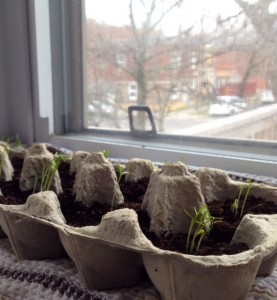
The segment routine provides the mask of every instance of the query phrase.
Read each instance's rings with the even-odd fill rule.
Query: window
[[[117,54],[116,57],[116,63],[119,68],[126,67],[126,59],[125,55],[119,54]]]
[[[277,107],[275,87],[274,83],[277,77],[275,58],[271,54],[277,46],[272,40],[275,35],[276,12],[272,1],[269,10],[268,1],[249,1],[249,7],[239,0],[226,0],[224,6],[215,5],[212,1],[186,1],[182,4],[178,1],[161,1],[154,9],[151,5],[152,1],[143,7],[140,1],[123,1],[113,4],[100,0],[86,0],[85,5],[86,46],[84,55],[91,59],[85,75],[85,82],[87,86],[93,85],[95,80],[112,88],[115,84],[119,92],[115,94],[115,104],[125,108],[130,100],[139,105],[149,105],[153,112],[159,133],[169,134],[195,132],[195,126],[202,124],[202,130],[197,130],[197,136],[273,141],[277,140],[277,125],[275,119]],[[212,102],[219,96],[237,96],[244,99],[246,106],[244,111],[228,113],[221,116],[221,121],[209,113]],[[108,59],[119,49],[121,54],[116,56],[116,66],[121,68],[121,74],[114,72],[114,61]],[[266,107],[261,96],[268,90],[274,97]],[[128,118],[126,109],[124,114],[120,114],[120,122],[126,123]],[[97,78],[92,78],[91,73],[100,67]],[[123,97],[126,84],[128,85],[128,97]],[[107,55],[97,56],[93,54],[100,50]],[[223,125],[229,118],[231,123],[227,127]],[[215,128],[216,123],[218,128],[206,131],[206,127]],[[254,13],[263,10],[263,15]],[[108,11],[105,7],[113,5]],[[232,119],[240,120],[232,123]],[[259,22],[263,18],[265,22]],[[266,35],[260,32],[266,31]],[[265,43],[269,48],[265,49]],[[165,65],[169,62],[169,68]],[[267,25],[270,30],[266,30]]]
[[[191,62],[191,69],[194,70],[196,69],[197,63],[196,53],[194,52],[192,53]]]
[[[137,84],[135,83],[133,83],[129,85],[129,90],[128,92],[129,96],[129,100],[134,101],[138,100],[137,99]]]
[[[181,53],[179,52],[173,52],[173,53],[168,55],[170,55],[170,66],[172,69],[176,69],[181,67],[182,60]]]
[[[265,175],[274,175],[276,168],[276,98],[275,29],[276,12],[273,0],[270,7],[263,7],[263,0],[249,1],[250,5],[244,7],[241,0],[226,0],[224,8],[211,6],[213,2],[187,0],[180,6],[170,6],[174,1],[163,1],[151,15],[152,19],[145,19],[138,1],[132,1],[133,7],[126,1],[115,2],[116,9],[112,9],[113,2],[107,3],[103,0],[70,0],[66,1],[49,1],[49,24],[44,29],[50,26],[51,47],[43,47],[40,39],[31,48],[33,94],[43,86],[44,76],[52,79],[52,85],[44,85],[45,89],[52,90],[53,94],[49,93],[46,102],[53,96],[53,116],[54,132],[47,133],[49,141],[75,150],[82,149],[92,151],[110,148],[114,157],[128,158],[136,156],[147,157],[154,160],[179,160],[182,156],[187,164],[199,166],[210,166]],[[158,134],[155,139],[133,138],[130,133],[127,111],[128,105],[149,105],[154,115]],[[241,111],[219,116],[209,114],[211,104],[219,96],[239,96],[247,106]],[[51,116],[49,111],[45,114],[37,109],[45,107],[37,105],[34,111],[34,119],[36,140],[46,140],[45,128]],[[47,60],[43,60],[43,54],[48,51],[52,56],[52,72],[36,74],[37,70],[43,71]],[[180,68],[170,68],[170,57],[171,53],[179,53],[182,58]],[[273,95],[274,100],[262,101],[263,95]],[[40,34],[40,30],[28,32],[30,37]],[[161,11],[168,12],[163,18],[159,18]],[[35,48],[42,56],[32,55]],[[40,25],[31,20],[30,27]],[[40,5],[38,1],[29,1],[35,5]],[[40,13],[48,13],[44,8]],[[44,130],[44,137],[39,133]],[[31,9],[36,17],[37,12]],[[161,23],[154,22],[162,19]]]

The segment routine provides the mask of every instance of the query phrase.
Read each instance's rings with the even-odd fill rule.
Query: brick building
[[[154,111],[161,107],[168,109],[175,105],[186,105],[190,102],[206,99],[210,100],[217,95],[240,95],[245,97],[252,96],[261,90],[268,88],[266,60],[252,51],[230,51],[215,55],[211,45],[203,43],[201,37],[192,37],[185,39],[181,36],[167,38],[159,31],[150,32],[147,36],[143,36],[144,32],[134,32],[129,26],[121,27],[112,26],[97,23],[93,20],[87,19],[86,54],[87,98],[88,103],[95,100],[115,102],[118,107],[125,107],[132,104],[146,104],[151,106]],[[140,80],[144,80],[147,89],[144,103],[139,102]],[[141,44],[137,40],[141,38]]]

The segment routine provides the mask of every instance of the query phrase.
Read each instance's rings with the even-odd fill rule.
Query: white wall
[[[29,142],[33,141],[33,121],[32,117],[33,113],[32,100],[32,91],[29,54],[29,48],[27,30],[27,9],[25,1],[10,0],[8,1],[0,1],[0,90],[0,136],[14,136],[18,134],[23,138],[24,142]]]
[[[6,135],[8,129],[7,128],[7,104],[6,100],[5,81],[5,74],[3,56],[3,24],[2,26],[3,20],[2,15],[0,9],[0,138],[5,135]]]

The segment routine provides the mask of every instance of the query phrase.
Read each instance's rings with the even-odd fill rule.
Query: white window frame
[[[29,21],[25,23],[26,29],[31,42],[25,56],[21,55],[22,65],[11,66],[4,63],[4,72],[8,67],[10,74],[5,83],[5,92],[13,85],[10,80],[14,74],[18,74],[18,83],[26,81],[26,75],[30,82],[26,87],[26,95],[22,95],[22,90],[14,93],[12,98],[8,97],[9,101],[8,109],[21,101],[27,103],[26,109],[16,115],[17,119],[10,124],[8,132],[14,135],[19,132],[23,132],[22,136],[26,136],[28,142],[49,142],[59,146],[75,150],[98,151],[102,149],[110,149],[112,157],[129,159],[135,157],[147,158],[156,161],[176,161],[183,159],[186,164],[197,167],[205,166],[219,168],[232,171],[267,176],[276,177],[277,163],[277,147],[276,143],[259,144],[258,142],[250,142],[190,137],[184,137],[166,144],[163,139],[159,137],[155,140],[141,140],[128,136],[119,138],[112,135],[102,135],[98,133],[82,132],[82,114],[80,100],[83,90],[83,83],[79,59],[82,55],[82,49],[79,39],[75,37],[80,35],[82,28],[80,17],[82,13],[82,0],[54,1],[55,5],[59,3],[64,5],[60,12],[66,16],[70,15],[71,23],[54,24],[50,22],[51,18],[47,12],[51,9],[39,11],[45,15],[38,20],[37,5],[49,5],[49,0],[28,1],[28,12]],[[44,35],[54,33],[49,26],[56,26],[60,28],[69,26],[67,40],[62,35],[62,41],[57,31],[56,40],[60,40],[60,44],[56,43],[43,49],[43,41],[38,40],[38,35],[44,30]],[[13,5],[24,15],[26,8],[21,1],[9,0],[4,6],[11,6],[7,12],[7,18],[2,22],[8,22],[9,19],[13,20]],[[53,107],[58,113],[58,117],[50,112],[44,111],[42,91],[53,96]],[[72,111],[77,112],[77,116],[73,114],[68,124],[64,122],[68,128],[57,127],[54,134],[51,128],[52,121],[57,124],[64,114]],[[47,71],[43,67],[45,63],[44,58],[48,59],[59,58],[54,61],[62,62],[61,66],[55,66],[55,70]],[[17,53],[9,53],[0,46],[0,59],[5,53],[3,61],[9,56],[9,63]],[[33,125],[27,125],[27,133],[21,130],[28,116],[32,119]],[[62,48],[66,46],[71,43],[70,51],[61,55]],[[53,36],[44,36],[45,39],[54,40]],[[18,22],[14,22],[14,26],[23,26]],[[75,133],[65,134],[64,129]],[[30,106],[28,96],[32,101]],[[14,39],[20,38],[15,34]],[[40,84],[48,81],[47,85]]]

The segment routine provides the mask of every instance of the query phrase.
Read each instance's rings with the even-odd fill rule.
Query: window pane
[[[277,1],[259,0],[216,0],[212,1],[198,0],[159,0],[146,1],[136,0],[109,1],[105,0],[86,0],[85,41],[85,106],[85,128],[100,128],[122,130],[129,130],[128,119],[128,105],[148,105],[153,113],[158,133],[242,139],[277,140],[277,24]],[[147,118],[139,118],[141,128],[147,128]]]

